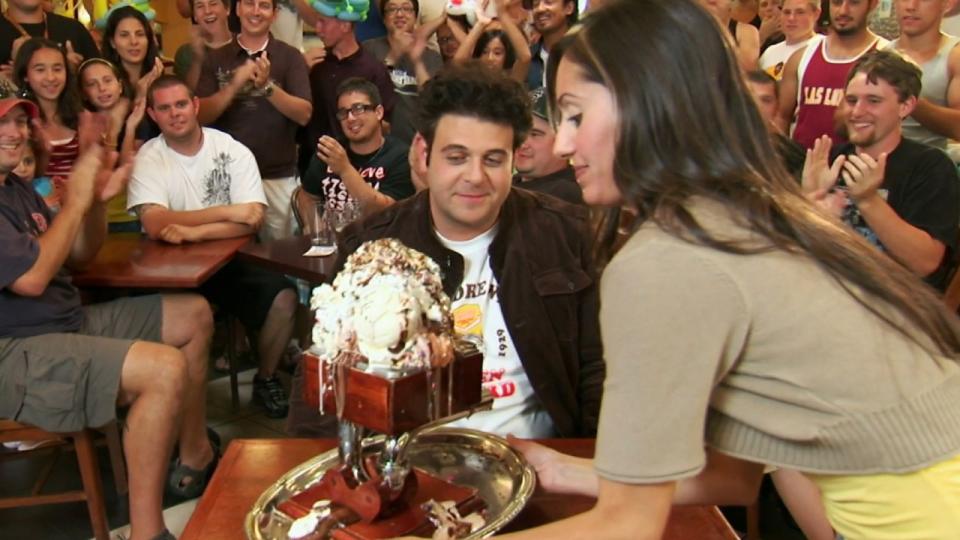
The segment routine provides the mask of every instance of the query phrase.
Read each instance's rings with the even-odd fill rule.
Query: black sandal
[[[167,492],[186,499],[192,499],[201,495],[205,489],[219,461],[220,455],[221,439],[218,433],[211,428],[206,427],[207,435],[213,454],[213,458],[208,465],[201,470],[194,469],[181,463],[178,455],[174,456],[169,468]],[[184,484],[184,480],[189,480],[188,484]]]
[[[202,470],[194,469],[181,463],[178,457],[169,475],[167,489],[168,493],[186,499],[193,499],[199,497],[205,490],[218,464],[220,457],[218,452],[215,452],[212,459]],[[185,479],[189,482],[184,483]]]

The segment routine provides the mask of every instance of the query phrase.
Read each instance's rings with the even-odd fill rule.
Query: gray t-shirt
[[[34,265],[40,254],[39,237],[46,232],[53,218],[46,205],[30,184],[11,174],[0,187],[0,244],[3,248],[0,252],[0,337],[25,337],[58,332],[74,332],[80,329],[82,318],[80,297],[66,270],[61,268],[41,295],[37,297],[27,297],[16,294],[8,287]]]
[[[390,45],[385,36],[364,41],[361,46],[381,62],[385,63],[398,98],[397,104],[390,119],[391,127],[391,135],[410,145],[416,131],[414,121],[419,99],[419,87],[417,83],[414,67],[411,61],[405,56],[393,66],[386,65],[385,60],[390,50]],[[423,54],[422,60],[429,74],[434,75],[443,65],[442,59],[439,53],[428,48]]]

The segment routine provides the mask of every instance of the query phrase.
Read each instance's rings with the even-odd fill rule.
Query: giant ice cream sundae
[[[443,289],[438,265],[429,258],[393,239],[382,239],[363,244],[348,260],[332,284],[316,288],[311,303],[316,312],[313,353],[304,362],[307,402],[315,404],[322,414],[336,414],[339,421],[339,466],[327,471],[319,483],[279,504],[277,509],[293,519],[288,538],[383,538],[409,534],[452,535],[454,530],[467,534],[475,528],[484,505],[475,488],[458,485],[411,466],[406,454],[408,444],[426,427],[461,417],[491,404],[481,393],[482,354],[471,343],[454,341],[450,301]],[[364,450],[364,434],[371,431],[386,435],[381,449],[375,454]]]
[[[313,341],[319,356],[331,358],[345,355],[349,358],[362,358],[369,371],[390,371],[403,373],[445,366],[452,360],[450,300],[443,291],[439,267],[433,260],[393,239],[383,239],[365,243],[349,258],[331,286],[326,284],[315,289],[311,302],[312,308],[316,310],[316,324],[313,331]]]

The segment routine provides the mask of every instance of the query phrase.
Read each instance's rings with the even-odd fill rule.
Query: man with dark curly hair
[[[504,74],[475,64],[444,69],[422,88],[415,156],[425,174],[427,189],[345,229],[337,268],[364,241],[391,237],[432,257],[441,267],[445,289],[451,299],[457,334],[481,338],[484,352],[484,385],[494,397],[494,409],[459,422],[459,426],[527,438],[592,436],[596,430],[605,369],[599,335],[597,281],[591,251],[587,210],[549,196],[512,188],[513,155],[531,127],[530,102],[524,87]],[[308,410],[295,390],[288,427],[295,435],[330,435],[331,420],[326,420],[327,431],[310,429],[324,423],[316,411]]]

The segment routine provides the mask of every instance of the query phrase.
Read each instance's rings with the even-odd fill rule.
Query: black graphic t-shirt
[[[908,139],[902,139],[896,149],[888,155],[884,179],[879,192],[899,217],[913,226],[923,230],[945,245],[947,249],[942,266],[925,280],[936,288],[943,289],[950,260],[956,251],[957,230],[960,219],[960,181],[956,167],[947,155],[939,149]],[[853,202],[849,201],[843,213],[843,220],[883,251],[885,248]],[[848,143],[834,149],[831,161],[840,155],[849,155],[855,153],[855,145]],[[844,189],[841,181],[837,189]]]
[[[408,159],[409,146],[391,136],[387,136],[383,146],[374,153],[363,155],[352,152],[346,142],[340,141],[347,151],[350,162],[365,181],[378,191],[396,200],[400,200],[413,194],[415,190],[411,182]],[[351,198],[339,176],[330,171],[327,164],[314,155],[308,168],[302,179],[304,191],[325,201],[335,201],[338,207],[342,207]]]

